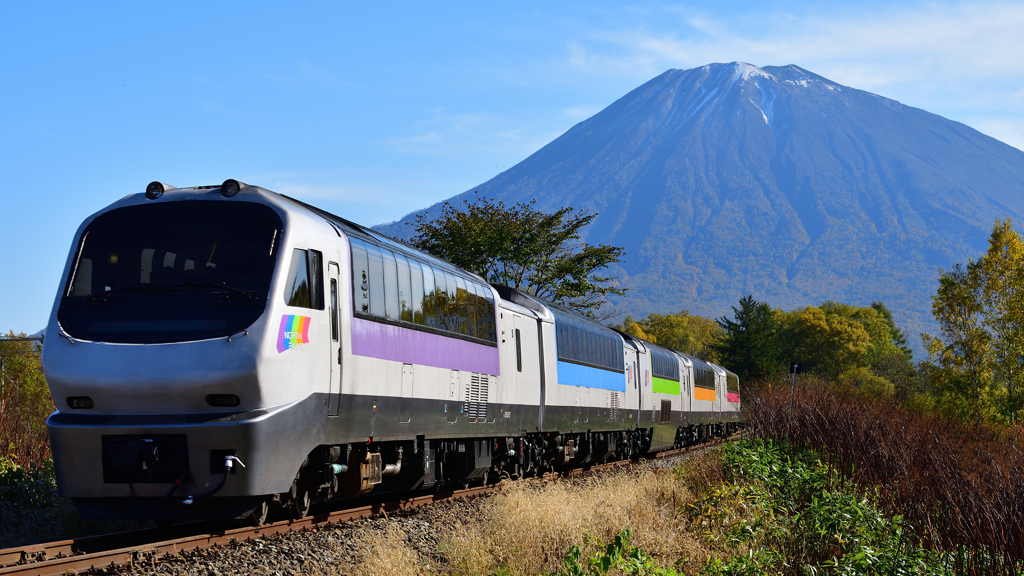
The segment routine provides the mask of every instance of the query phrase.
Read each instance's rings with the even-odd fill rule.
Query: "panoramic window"
[[[556,341],[557,356],[559,360],[620,372],[624,371],[624,360],[622,356],[622,347],[620,337],[609,329],[549,304],[555,317]]]
[[[350,238],[352,254],[352,270],[354,310],[357,314],[386,321],[440,331],[476,340],[497,341],[494,321],[495,305],[489,287],[461,275],[431,266],[386,247],[356,238]],[[295,293],[302,293],[297,287]]]

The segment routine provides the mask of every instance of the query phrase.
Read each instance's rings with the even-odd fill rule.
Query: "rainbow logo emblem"
[[[277,351],[280,353],[291,348],[310,342],[308,333],[311,319],[310,317],[291,315],[283,315],[282,318],[277,341]]]

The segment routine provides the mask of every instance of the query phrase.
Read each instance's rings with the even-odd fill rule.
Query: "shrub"
[[[1019,446],[1019,430],[1001,428],[968,426],[904,409],[885,399],[870,399],[827,386],[799,387],[790,420],[790,388],[766,385],[747,393],[743,411],[756,436],[779,440],[789,439],[794,445],[811,447],[823,453],[834,469],[847,473],[859,484],[875,492],[882,507],[903,518],[901,529],[909,530],[925,547],[950,553],[958,573],[990,574],[1017,573],[1024,558],[1024,457]]]

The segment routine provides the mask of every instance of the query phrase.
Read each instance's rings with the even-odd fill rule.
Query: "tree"
[[[633,320],[631,316],[627,316],[622,325],[614,327],[635,337],[712,362],[719,362],[716,345],[724,334],[721,328],[714,321],[700,316],[692,315],[685,310],[676,313],[663,315],[653,313],[639,321]]]
[[[890,333],[891,343],[897,348],[909,359],[913,357],[913,352],[908,343],[908,337],[895,323],[891,312],[881,301],[873,301],[871,307],[884,318],[889,328]]]
[[[835,310],[826,304],[821,308],[812,306],[787,313],[783,321],[785,330],[791,343],[793,360],[800,361],[807,370],[820,373],[834,378],[851,369],[860,366],[865,366],[872,341],[869,333],[860,322]]]
[[[780,350],[778,337],[779,327],[772,310],[768,304],[756,301],[751,294],[740,299],[738,308],[732,307],[735,321],[724,316],[716,321],[724,333],[716,348],[723,363],[739,375],[748,378],[766,377],[783,369],[779,354]]]
[[[981,298],[981,288],[982,280],[979,268],[972,260],[965,269],[959,262],[947,271],[940,270],[939,287],[933,299],[933,313],[940,326],[942,340],[922,334],[925,346],[939,365],[963,374],[970,384],[973,394],[973,412],[979,425],[982,417],[981,390],[989,372],[991,336],[983,326],[983,306]]]
[[[1010,218],[1001,222],[996,219],[987,252],[976,264],[981,283],[980,298],[983,309],[983,324],[990,334],[992,359],[995,378],[1002,383],[1006,396],[1002,411],[1011,423],[1015,423],[1017,412],[1022,408],[1018,392],[1024,373],[1024,242],[1019,234],[1013,230]]]
[[[626,290],[614,285],[615,277],[599,275],[609,265],[619,262],[624,253],[622,248],[606,245],[592,245],[580,240],[580,231],[598,215],[570,207],[547,213],[536,210],[532,201],[507,207],[500,201],[479,197],[472,203],[465,199],[462,211],[446,202],[435,219],[424,213],[417,216],[413,245],[483,277],[489,282],[509,286],[590,315],[604,304],[607,294],[624,295]]]

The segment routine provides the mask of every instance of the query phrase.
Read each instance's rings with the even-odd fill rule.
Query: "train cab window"
[[[294,249],[285,294],[286,303],[290,306],[301,307],[322,310],[324,306],[323,289],[322,256],[320,252],[313,250]]]
[[[425,264],[421,264],[421,270],[423,277],[423,284],[422,311],[425,325],[434,328],[438,327],[436,312],[436,286],[432,268]]]
[[[408,260],[400,254],[394,254],[397,263],[398,283],[399,315],[402,321],[409,322],[413,322],[412,312],[410,268]]]
[[[117,208],[98,215],[84,229],[73,258],[67,284],[61,294],[56,318],[65,332],[74,338],[98,342],[138,344],[184,342],[226,337],[250,327],[265,311],[273,279],[278,277],[287,285],[291,254],[278,249],[284,228],[280,216],[269,206],[242,201],[183,200]]]
[[[354,311],[364,314],[369,314],[370,310],[369,274],[366,249],[364,243],[354,238],[350,240],[352,255],[352,281],[354,296]]]
[[[410,303],[412,314],[412,322],[418,325],[425,325],[423,306],[424,296],[424,284],[422,268],[420,264],[414,260],[410,260],[409,265],[411,281],[410,298]]]
[[[394,320],[398,320],[400,316],[399,294],[397,264],[394,254],[389,250],[381,249],[384,280],[385,304],[385,317]]]
[[[330,284],[330,304],[332,340],[336,342],[339,340],[338,311],[338,293],[337,280],[331,277]]]
[[[383,263],[380,251],[378,247],[371,244],[366,244],[366,248],[368,260],[368,269],[370,296],[370,314],[379,317],[385,317],[386,313],[385,300],[386,302],[384,279]]]

